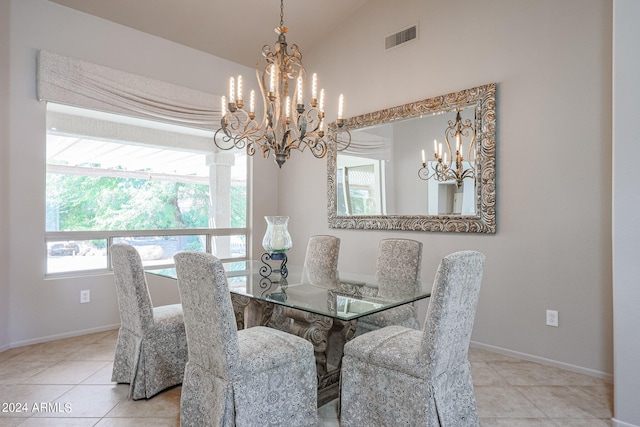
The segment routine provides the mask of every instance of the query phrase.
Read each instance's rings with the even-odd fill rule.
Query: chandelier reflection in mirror
[[[257,66],[256,73],[263,100],[263,116],[260,123],[256,122],[255,103],[255,91],[251,90],[248,110],[246,110],[242,90],[242,77],[230,78],[229,99],[222,97],[222,112],[221,127],[215,132],[214,143],[219,149],[228,150],[233,148],[246,149],[247,154],[253,156],[259,149],[266,160],[272,151],[276,162],[280,168],[289,157],[292,149],[304,151],[307,147],[316,158],[323,158],[328,150],[328,144],[335,143],[338,150],[343,150],[349,146],[351,138],[347,130],[343,130],[343,94],[339,95],[338,117],[334,125],[325,126],[324,89],[317,91],[317,75],[313,73],[309,105],[305,107],[304,96],[306,72],[303,66],[301,53],[297,45],[293,44],[289,53],[285,36],[288,30],[284,25],[283,16],[283,0],[281,0],[280,13],[280,26],[275,29],[278,38],[273,51],[268,44],[262,48],[262,56],[267,61],[263,68]]]
[[[420,179],[427,180],[433,178],[440,182],[450,181],[455,180],[457,187],[461,187],[465,178],[475,178],[475,172],[476,150],[475,146],[476,132],[474,125],[468,118],[463,122],[461,115],[461,109],[456,110],[456,117],[455,122],[450,120],[445,131],[445,145],[443,154],[443,144],[434,139],[434,160],[427,163],[424,150],[422,150],[422,166],[417,173]],[[467,145],[467,161],[463,156],[464,146]],[[455,155],[452,149],[451,139],[455,139]],[[469,167],[465,169],[465,162]]]

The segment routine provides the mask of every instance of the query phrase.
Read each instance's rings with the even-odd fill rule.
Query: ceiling
[[[260,59],[261,47],[266,44],[274,45],[278,36],[273,31],[280,23],[280,2],[275,0],[59,0],[50,1],[120,24],[254,68]],[[297,44],[303,53],[312,48],[369,0],[287,0],[284,5],[284,25],[289,28],[288,42]]]

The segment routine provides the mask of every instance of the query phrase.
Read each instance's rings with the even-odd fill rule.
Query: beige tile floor
[[[171,388],[148,400],[134,401],[127,398],[128,385],[114,384],[110,380],[117,331],[109,331],[11,349],[0,354],[0,426],[119,426],[179,426],[180,386]],[[564,427],[611,426],[613,394],[612,384],[600,379],[472,348],[470,354],[479,415],[482,427]],[[320,427],[339,426],[336,401],[319,408]]]

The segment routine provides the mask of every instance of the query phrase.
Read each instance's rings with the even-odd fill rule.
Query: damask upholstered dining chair
[[[462,251],[447,256],[442,260],[436,273],[425,325],[422,331],[400,326],[390,326],[356,337],[345,345],[341,376],[341,426],[401,425],[438,427],[443,426],[478,426],[476,403],[468,358],[468,350],[480,288],[485,258],[483,254],[473,251]]]
[[[183,305],[189,355],[182,387],[180,417],[181,426],[311,426],[317,424],[317,383],[313,347],[311,343],[301,338],[275,329],[259,326],[237,331],[227,280],[221,262],[210,253],[182,252],[174,256],[180,293]]]
[[[338,286],[338,262],[340,246],[340,238],[329,235],[315,235],[309,238],[302,273],[302,279],[303,283],[308,283],[327,288],[334,288]]]
[[[382,298],[396,298],[415,294],[420,275],[422,256],[422,243],[413,239],[382,239],[379,244],[376,266],[376,276],[379,286],[377,297]],[[396,325],[419,329],[416,310],[414,304],[408,304],[364,317],[358,320],[356,331],[356,336],[387,326]]]
[[[176,304],[154,307],[148,289],[141,259],[136,249],[132,246],[125,244],[113,244],[110,249],[121,322],[117,340],[112,376],[113,382],[130,384],[129,395],[133,399],[149,398],[169,387],[181,384],[187,359],[187,344],[181,304]]]
[[[308,243],[301,278],[302,283],[307,283],[329,289],[339,287],[338,266],[338,262],[340,246],[340,238],[329,235],[315,235],[310,237]],[[275,305],[268,326],[283,330],[289,333],[292,319],[284,314],[287,312],[298,311],[295,309]]]

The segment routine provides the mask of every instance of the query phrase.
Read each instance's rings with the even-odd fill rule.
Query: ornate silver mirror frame
[[[447,214],[433,215],[337,215],[337,152],[333,144],[330,149],[328,155],[327,180],[328,184],[328,222],[330,228],[424,231],[496,233],[496,214],[495,210],[496,196],[495,162],[496,147],[495,143],[496,121],[496,83],[485,85],[411,103],[346,119],[344,126],[351,131],[406,119],[451,112],[471,106],[475,108],[476,148],[475,201],[476,206],[474,215]]]

